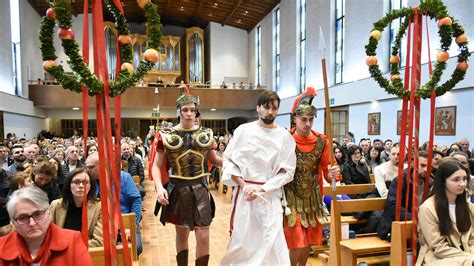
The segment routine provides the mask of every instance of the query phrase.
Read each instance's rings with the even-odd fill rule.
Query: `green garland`
[[[462,71],[456,68],[451,76],[451,78],[441,85],[437,86],[440,80],[443,72],[446,68],[446,62],[437,61],[433,70],[432,75],[425,85],[419,88],[416,92],[417,97],[425,99],[431,97],[431,91],[435,91],[438,97],[449,91],[460,81],[464,79],[466,71]],[[414,15],[415,11],[411,8],[403,8],[401,9],[392,11],[386,14],[384,18],[374,23],[374,27],[372,31],[376,30],[382,32],[389,24],[393,20],[399,18],[405,18],[397,33],[392,50],[392,56],[398,56],[402,39],[409,24],[410,17]],[[394,78],[391,82],[383,76],[378,64],[369,66],[369,71],[371,75],[380,86],[385,89],[387,93],[396,95],[401,98],[407,98],[409,95],[409,91],[403,89],[403,83],[401,78]],[[451,25],[445,25],[441,26],[438,32],[441,39],[440,43],[441,50],[445,52],[449,50],[452,39],[464,34],[464,29],[458,22],[450,17],[453,21]],[[419,13],[428,15],[432,19],[438,20],[449,16],[446,8],[440,0],[428,0],[420,2]],[[470,54],[468,49],[467,42],[458,44],[460,52],[458,56],[458,62],[467,62],[468,58]],[[376,49],[378,44],[378,40],[371,36],[368,43],[365,47],[367,56],[376,56]],[[399,67],[401,63],[390,62],[390,72],[391,76],[400,75]]]
[[[56,78],[63,87],[78,93],[82,92],[82,83],[88,88],[88,95],[94,96],[102,92],[104,87],[103,82],[92,73],[84,62],[80,52],[79,46],[75,40],[62,40],[62,45],[68,58],[68,63],[77,76],[67,75],[61,65],[54,65],[45,70]],[[109,96],[113,97],[122,94],[129,88],[144,77],[144,75],[154,67],[154,63],[142,60],[137,69],[130,73],[125,69],[120,71],[118,76],[115,81],[111,81],[109,85],[110,89]],[[56,58],[54,46],[53,35],[55,23],[54,19],[44,16],[41,21],[39,30],[40,48],[43,61],[55,60]],[[148,47],[159,51],[161,44],[160,17],[158,14],[156,5],[148,2],[145,6],[145,12],[148,23]],[[72,25],[72,18],[71,9],[69,5],[63,1],[56,3],[49,3],[56,13],[56,17],[58,21],[58,26],[63,29],[70,29]],[[113,1],[106,0],[107,7],[114,17],[117,30],[119,35],[130,35],[129,27],[125,18],[115,5]],[[131,63],[133,59],[131,44],[120,45],[121,63]]]

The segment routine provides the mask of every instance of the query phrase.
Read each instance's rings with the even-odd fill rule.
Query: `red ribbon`
[[[95,74],[98,75],[104,84],[104,89],[103,94],[98,94],[96,97],[97,119],[98,147],[99,159],[100,181],[101,185],[100,188],[103,223],[105,265],[112,265],[112,261],[116,262],[116,245],[113,220],[110,220],[109,212],[113,214],[113,209],[110,205],[111,195],[109,195],[111,186],[109,173],[110,167],[110,162],[108,154],[108,142],[106,136],[105,123],[107,123],[107,119],[105,119],[105,101],[109,91],[108,86],[107,67],[105,57],[105,43],[103,33],[102,0],[93,0],[92,5],[93,12],[92,16],[93,20],[94,46],[94,66]]]
[[[435,103],[436,93],[433,89],[430,96],[430,122],[429,135],[428,154],[427,173],[428,173],[425,177],[425,182],[423,192],[423,201],[427,199],[428,195],[430,176],[432,166],[434,139],[434,134],[435,112]],[[430,52],[430,40],[428,24],[428,16],[425,15],[425,20],[427,40],[428,58],[429,74],[431,78],[432,72],[432,65]]]
[[[399,181],[397,186],[396,209],[396,215],[395,220],[398,221],[400,220],[400,210],[401,202],[402,186],[402,182],[399,180],[403,178],[404,166],[405,151],[406,143],[406,135],[408,111],[408,99],[403,97],[402,104],[402,115],[400,123],[400,143],[399,156],[398,175]],[[404,85],[403,87],[405,91],[408,90],[409,80],[409,68],[411,57],[410,58],[411,42],[411,36],[412,38],[411,29],[411,25],[412,19],[410,16],[409,23],[408,32],[407,51],[406,60],[405,67],[406,65],[404,76]]]
[[[412,105],[415,109],[414,117],[415,121],[415,139],[413,171],[412,210],[413,232],[416,232],[418,225],[418,184],[418,163],[419,159],[418,154],[419,140],[418,142],[419,134],[419,121],[420,99],[415,97],[415,92],[420,88],[421,72],[421,60],[422,38],[422,18],[417,8],[416,10],[414,24],[413,57],[411,83],[411,97]],[[416,261],[417,255],[417,243],[418,235],[413,233],[412,242],[412,261]],[[429,172],[425,174],[429,176]]]
[[[89,27],[88,18],[88,0],[84,0],[84,11],[83,32],[82,55],[84,63],[87,65],[89,64],[89,35],[88,31]],[[83,140],[84,142],[83,147],[85,151],[87,148],[88,126],[88,90],[86,86],[82,85],[82,105],[83,113],[82,111],[83,119]],[[83,202],[82,216],[82,220],[81,233],[83,242],[88,246],[88,222],[87,211],[88,207],[87,202],[87,189],[84,189]],[[83,187],[87,187],[85,183]]]

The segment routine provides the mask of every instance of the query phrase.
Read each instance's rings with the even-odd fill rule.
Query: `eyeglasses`
[[[90,183],[90,181],[89,180],[75,179],[77,180],[73,180],[71,183],[78,186],[82,184],[83,185],[89,185]]]
[[[33,218],[34,221],[37,222],[44,218],[45,214],[45,212],[48,210],[46,209],[44,210],[39,210],[32,213],[31,215],[23,214],[14,219],[18,224],[23,225],[29,223],[31,218]]]

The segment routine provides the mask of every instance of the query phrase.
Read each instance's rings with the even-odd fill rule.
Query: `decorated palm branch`
[[[132,63],[132,40],[121,0],[105,0],[106,8],[112,13],[118,33],[117,48],[116,80],[109,81],[106,59],[103,13],[102,0],[92,0],[92,21],[94,57],[94,73],[89,68],[89,0],[84,0],[84,13],[82,55],[80,53],[81,48],[75,40],[75,33],[72,27],[71,7],[66,0],[60,0],[49,3],[50,7],[41,21],[39,32],[40,46],[44,70],[50,74],[66,89],[83,94],[83,123],[84,145],[86,147],[88,132],[88,96],[96,96],[97,122],[97,133],[99,145],[100,189],[103,222],[105,265],[117,265],[116,249],[117,235],[120,228],[123,243],[127,243],[121,217],[119,196],[120,192],[120,128],[121,106],[120,95],[143,78],[145,74],[153,68],[159,58],[159,51],[161,43],[160,17],[157,11],[157,6],[148,0],[137,0],[138,5],[144,9],[147,25],[147,47],[143,59],[135,70]],[[54,31],[56,24],[59,28],[58,35],[65,53],[68,58],[67,63],[75,75],[66,74],[62,65],[57,63],[54,45]],[[110,117],[109,97],[114,97],[115,105],[115,117],[113,127],[115,131],[115,144],[112,140],[112,128]],[[83,239],[87,246],[87,208],[83,208],[82,223],[82,231]],[[130,249],[124,248],[124,252],[126,265],[131,265]]]
[[[418,159],[420,112],[420,99],[430,99],[430,118],[428,156],[428,167],[425,177],[425,184],[423,190],[423,200],[427,199],[433,148],[435,98],[453,89],[457,83],[464,79],[468,66],[468,59],[470,55],[468,48],[468,38],[461,23],[453,17],[449,15],[448,10],[441,0],[422,0],[418,6],[403,8],[389,12],[381,19],[373,24],[373,28],[370,33],[369,42],[365,47],[367,56],[366,62],[369,67],[369,72],[375,80],[387,93],[395,95],[402,99],[402,117],[400,135],[400,158],[405,158],[405,146],[411,152],[407,152],[408,168],[414,171],[408,171],[407,181],[413,184],[413,195],[418,195]],[[403,19],[395,38],[389,62],[390,70],[390,79],[385,78],[378,64],[376,49],[381,38],[383,30],[395,19]],[[430,42],[428,26],[428,18],[436,20],[439,28],[440,46],[433,69],[430,56]],[[421,62],[423,23],[423,17],[425,22],[428,52],[428,64],[430,77],[425,84],[421,85]],[[448,52],[453,40],[455,40],[459,52],[456,66],[450,77],[444,83],[439,84],[449,58]],[[407,52],[404,77],[402,78],[400,71],[400,58],[399,54],[402,38],[407,35],[408,40],[407,45]],[[414,196],[412,204],[413,224],[413,231],[417,233],[419,197]],[[401,202],[402,182],[398,182],[395,220],[400,220],[400,210],[401,204],[407,204]],[[412,241],[413,261],[416,261],[417,253],[416,247],[418,235],[414,233]],[[402,178],[404,160],[399,161],[398,177]]]

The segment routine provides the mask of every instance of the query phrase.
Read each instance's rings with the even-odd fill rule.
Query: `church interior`
[[[157,132],[184,124],[178,99],[189,93],[199,115],[194,124],[211,130],[212,150],[224,161],[216,165],[209,156],[202,165],[209,173],[204,179],[215,208],[215,216],[207,227],[209,256],[206,264],[200,264],[200,229],[189,232],[189,265],[237,265],[228,262],[226,252],[235,233],[232,226],[239,188],[223,181],[226,147],[234,148],[232,141],[240,126],[262,120],[261,110],[257,100],[265,92],[277,93],[280,100],[273,123],[287,132],[298,125],[294,106],[309,87],[315,92],[308,104],[315,110],[310,125],[311,132],[326,134],[331,166],[339,166],[338,179],[322,169],[316,186],[328,220],[319,224],[319,243],[309,245],[308,257],[297,263],[291,259],[291,265],[415,265],[416,257],[429,256],[413,246],[419,241],[430,243],[419,227],[426,210],[413,206],[413,218],[391,218],[391,242],[379,237],[380,224],[371,227],[372,214],[381,219],[391,196],[401,196],[401,184],[396,195],[390,194],[393,176],[382,194],[378,182],[380,165],[396,161],[397,178],[402,178],[404,169],[414,169],[413,180],[433,178],[435,187],[443,157],[465,157],[461,163],[468,175],[462,191],[468,198],[467,216],[461,216],[461,207],[443,207],[456,219],[474,220],[474,147],[468,144],[474,140],[474,70],[468,65],[474,46],[469,38],[474,35],[473,0],[91,0],[3,0],[0,11],[0,58],[0,154],[3,164],[0,180],[0,222],[0,241],[21,224],[21,219],[11,217],[7,202],[12,192],[12,177],[23,171],[35,187],[35,166],[58,157],[53,183],[61,168],[64,176],[81,168],[91,171],[90,148],[95,146],[97,165],[99,173],[113,179],[121,175],[117,170],[128,172],[140,195],[140,213],[135,213],[131,221],[118,223],[113,215],[101,217],[105,229],[112,225],[124,228],[131,245],[130,249],[109,244],[104,234],[104,247],[91,247],[89,234],[89,251],[94,265],[185,265],[177,254],[181,227],[169,223],[163,225],[157,212],[159,187],[153,178],[158,154],[167,149],[172,138],[161,137]],[[457,256],[466,256],[467,260],[445,261],[435,253],[431,264],[425,260],[416,265],[474,265],[474,226],[470,223],[467,229],[459,225],[454,230],[469,234]],[[19,158],[13,151],[20,149],[27,162],[24,167],[10,171]],[[43,218],[34,212],[26,215],[28,225]],[[428,158],[428,172],[420,172],[422,158]],[[420,186],[424,204],[430,201],[425,187]],[[356,183],[354,175],[367,176],[367,183]],[[68,157],[78,161],[78,167],[68,168]],[[396,155],[390,154],[395,146],[408,148]],[[173,180],[173,166],[163,170]],[[102,184],[95,195],[103,201]],[[58,189],[63,196],[67,189],[63,182]],[[0,265],[12,265],[0,255]],[[247,265],[272,265],[264,261]],[[378,196],[366,197],[375,190]],[[109,208],[115,200],[109,197]],[[37,149],[30,155],[33,146]]]

